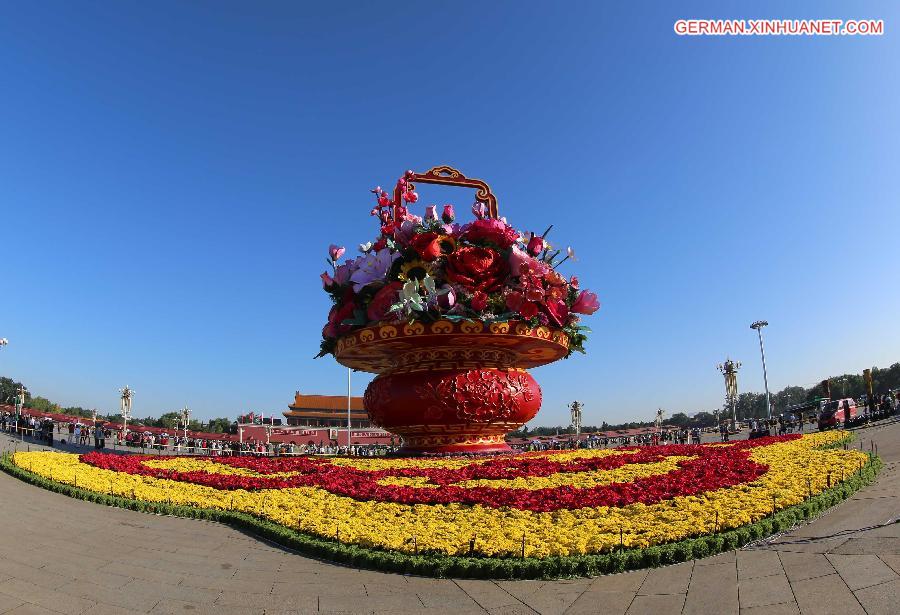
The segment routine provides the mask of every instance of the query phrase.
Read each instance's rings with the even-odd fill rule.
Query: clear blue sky
[[[44,2],[3,4],[0,15],[0,209],[3,293],[0,332],[11,344],[0,352],[0,371],[59,403],[112,410],[125,383],[136,389],[135,414],[145,417],[189,405],[198,417],[231,416],[250,409],[282,412],[296,390],[341,395],[347,373],[331,359],[313,360],[329,303],[318,278],[329,242],[352,246],[373,237],[369,187],[390,184],[404,170],[451,164],[491,183],[510,222],[531,230],[554,224],[553,239],[576,247],[580,261],[563,267],[601,295],[587,354],[536,370],[546,401],[534,425],[568,422],[567,401],[585,401],[585,423],[651,418],[658,405],[670,412],[709,410],[721,403],[724,386],[715,365],[727,356],[744,361],[740,389],[763,390],[758,345],[748,323],[764,317],[771,389],[900,361],[900,113],[900,22],[896,3],[752,3],[455,3],[451,6],[414,3]],[[882,18],[886,36],[818,38],[696,38],[675,36],[673,22],[683,18]],[[421,189],[422,203],[452,201],[466,209],[472,196]],[[357,375],[353,387],[360,394],[369,377]]]

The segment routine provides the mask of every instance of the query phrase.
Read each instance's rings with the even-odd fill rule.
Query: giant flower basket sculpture
[[[579,323],[581,315],[591,314],[599,308],[597,297],[557,271],[558,266],[575,255],[571,249],[556,250],[546,241],[549,228],[542,235],[518,232],[498,215],[497,200],[483,181],[466,177],[451,167],[438,167],[421,174],[407,171],[397,183],[392,198],[379,187],[373,189],[377,205],[370,211],[379,221],[380,233],[374,242],[360,245],[361,257],[338,264],[346,249],[332,245],[328,253],[332,271],[322,274],[323,285],[334,303],[324,330],[320,356],[331,353],[343,366],[378,374],[366,390],[364,404],[374,423],[403,437],[405,453],[484,453],[509,451],[504,435],[534,418],[541,405],[541,389],[527,370],[568,356],[573,350],[582,352],[587,330]],[[426,207],[421,217],[409,210],[418,200],[414,182],[475,188],[474,221],[459,225],[452,205]]]

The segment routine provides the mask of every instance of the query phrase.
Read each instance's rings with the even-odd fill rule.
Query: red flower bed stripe
[[[149,467],[143,462],[156,457],[91,453],[81,456],[82,461],[99,468],[192,483],[220,489],[274,489],[304,487],[321,488],[335,494],[356,499],[407,504],[444,504],[457,503],[495,507],[505,506],[538,512],[601,506],[622,507],[636,502],[652,504],[679,496],[693,495],[755,480],[769,468],[748,459],[751,448],[796,439],[799,434],[736,442],[728,446],[674,445],[638,448],[632,454],[554,461],[554,454],[540,453],[470,464],[461,468],[404,468],[370,471],[334,465],[327,459],[306,457],[290,458],[216,458],[215,463],[254,470],[259,473],[294,472],[299,474],[289,477],[251,477],[217,474],[201,471],[183,472]],[[481,487],[463,488],[453,484],[467,480],[549,476],[558,473],[610,470],[629,464],[659,462],[670,456],[693,456],[697,459],[678,462],[678,469],[666,474],[649,476],[626,483],[616,483],[587,488],[564,486],[536,490]],[[379,485],[378,481],[390,476],[427,478],[437,488]]]

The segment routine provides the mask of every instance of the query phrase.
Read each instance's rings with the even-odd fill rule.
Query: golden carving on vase
[[[463,333],[470,334],[475,334],[480,333],[484,330],[484,326],[481,322],[477,321],[463,321],[460,325],[460,329]]]
[[[440,320],[433,323],[430,328],[432,333],[445,334],[452,333],[453,329],[453,324],[444,320]]]
[[[496,334],[505,334],[509,332],[510,327],[508,322],[496,322],[490,324],[490,332]]]
[[[398,332],[396,327],[391,325],[386,325],[379,328],[379,335],[381,339],[393,338],[397,336]]]
[[[403,332],[406,335],[420,335],[424,333],[425,329],[424,325],[420,322],[417,321],[413,323],[408,323],[404,325]]]

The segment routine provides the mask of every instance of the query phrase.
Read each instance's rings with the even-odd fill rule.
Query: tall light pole
[[[127,424],[130,417],[131,419],[132,404],[134,392],[127,385],[118,391],[121,393],[120,400],[120,408],[123,419],[122,435],[127,435]]]
[[[187,431],[189,423],[191,411],[186,407],[181,410],[180,422],[182,422],[184,439],[187,440]]]
[[[767,380],[767,374],[762,333],[763,328],[768,325],[768,321],[760,320],[750,324],[751,329],[755,329],[758,334],[761,353],[762,364],[764,373],[764,381],[766,396],[767,418],[771,419],[772,415],[770,401],[770,397]]]
[[[351,372],[351,368],[348,367],[347,372],[347,443],[348,451],[351,444]]]
[[[582,403],[578,401],[573,401],[570,406],[571,414],[571,423],[574,429],[576,437],[580,436],[582,424]]]
[[[23,410],[25,401],[25,396],[27,389],[25,386],[20,384],[15,399],[16,421],[16,427],[19,428],[19,424]],[[24,440],[24,428],[20,432],[20,440]]]
[[[726,391],[726,406],[730,403],[733,416],[733,425],[736,425],[736,410],[737,388],[737,372],[742,363],[733,361],[728,357],[724,364],[717,364],[717,369],[722,373],[725,379]]]

